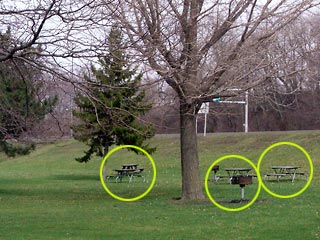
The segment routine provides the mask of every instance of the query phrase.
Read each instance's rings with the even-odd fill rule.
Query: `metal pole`
[[[72,139],[73,135],[73,131],[72,127],[73,123],[73,111],[72,113],[73,107],[73,97],[71,92],[70,94],[70,136]],[[72,57],[72,64],[71,66],[72,70],[71,68],[72,76],[72,81],[74,77],[74,60]]]
[[[70,136],[72,139],[73,135],[73,128],[72,130],[73,122],[73,111],[72,113],[73,105],[73,100],[71,94],[70,96]]]
[[[196,134],[198,134],[198,115],[196,115]]]
[[[244,200],[244,185],[242,188],[240,185],[241,189],[240,192],[241,196],[241,200]]]
[[[204,127],[204,136],[206,136],[207,120],[207,114],[205,114],[205,118]]]
[[[246,91],[245,94],[245,133],[248,133],[248,103],[249,105],[248,98],[248,91]]]

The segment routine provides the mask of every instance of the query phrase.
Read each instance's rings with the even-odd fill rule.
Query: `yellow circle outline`
[[[156,179],[156,166],[154,161],[152,157],[143,149],[137,146],[133,145],[122,145],[115,148],[108,152],[108,153],[104,158],[100,166],[100,180],[102,184],[103,187],[108,194],[114,198],[120,201],[129,202],[136,201],[146,196],[152,189],[155,183]],[[124,148],[133,148],[140,151],[146,155],[150,161],[154,172],[152,181],[150,185],[146,191],[140,195],[136,197],[132,198],[123,198],[111,192],[107,186],[104,181],[103,172],[103,168],[105,163],[110,156],[115,152]]]
[[[271,145],[263,151],[259,158],[257,167],[259,172],[258,176],[263,188],[266,192],[275,197],[280,198],[291,198],[296,197],[303,193],[309,186],[311,183],[313,177],[313,173],[314,169],[311,157],[305,149],[299,145],[295,143],[291,142],[278,142]],[[299,191],[293,194],[289,195],[281,195],[273,192],[265,185],[263,181],[260,173],[260,169],[261,163],[267,152],[276,147],[280,146],[282,145],[287,145],[295,147],[304,153],[304,154],[307,158],[309,162],[310,168],[310,173],[309,178],[305,186]]]
[[[228,158],[236,158],[245,161],[251,165],[259,177],[259,172],[257,168],[252,161],[240,155],[228,155],[221,157],[211,164],[207,171],[205,178],[205,190],[209,198],[214,205],[223,210],[233,212],[240,211],[244,210],[249,207],[255,202],[259,195],[261,190],[261,183],[262,182],[258,181],[258,188],[256,193],[252,200],[247,204],[241,207],[237,208],[228,208],[223,206],[216,202],[210,193],[208,187],[208,179],[213,167],[214,166],[218,164],[220,162]]]

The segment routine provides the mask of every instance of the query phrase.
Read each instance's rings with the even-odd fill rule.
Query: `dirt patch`
[[[169,200],[168,201],[169,204],[174,205],[181,206],[200,205],[213,205],[213,204],[209,199],[193,200],[184,200],[179,197],[175,198],[173,198]],[[228,200],[218,201],[218,203],[222,205],[227,204],[236,204],[247,203],[251,201],[246,199],[242,200],[238,199],[233,199],[235,200]],[[264,204],[271,203],[271,200],[269,199],[260,199],[255,201],[255,204],[258,203]]]
[[[222,205],[225,204],[233,204],[246,203],[246,204],[250,202],[252,200],[243,199],[245,200],[235,199],[234,200],[230,200],[218,201],[218,203]],[[254,204],[259,203],[269,203],[273,202],[269,199],[259,199],[261,200],[256,200],[254,203]]]
[[[181,197],[175,197],[177,198],[173,198],[169,200],[168,199],[168,203],[172,205],[184,206],[195,205],[209,205],[213,203],[208,199],[193,200],[189,200],[181,199]]]

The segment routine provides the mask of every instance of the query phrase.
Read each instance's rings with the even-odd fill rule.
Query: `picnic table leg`
[[[119,175],[116,177],[116,181],[117,183],[119,179],[121,183],[122,181],[122,177],[123,176]]]
[[[128,174],[129,182],[130,183],[131,183],[133,178],[133,174],[129,175],[131,174]]]
[[[282,175],[278,175],[278,182],[280,182],[281,176]],[[279,174],[284,174],[284,169],[282,172],[280,169]],[[277,171],[276,172],[275,170],[276,174],[278,174]]]
[[[280,177],[280,175],[278,176],[277,177],[278,182],[280,182],[281,175]]]
[[[292,175],[292,184],[294,182],[295,178],[295,171]]]
[[[218,181],[220,178],[220,177],[215,174],[214,175],[214,179],[217,183]]]

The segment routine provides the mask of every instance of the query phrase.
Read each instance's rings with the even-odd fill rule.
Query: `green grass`
[[[306,132],[231,134],[210,134],[206,137],[199,137],[199,151],[201,174],[203,180],[209,166],[218,158],[230,154],[240,154],[250,159],[256,164],[260,155],[270,144],[280,141],[292,141],[304,147],[310,154],[314,164],[314,178],[309,188],[300,196],[290,199],[276,199],[262,190],[257,202],[244,211],[232,213],[221,210],[207,200],[197,202],[176,200],[181,194],[181,181],[179,153],[179,138],[175,136],[157,136],[151,142],[159,148],[153,156],[157,167],[157,179],[153,190],[144,198],[135,202],[121,202],[110,197],[103,188],[99,180],[99,171],[101,159],[97,158],[86,164],[78,164],[73,158],[80,156],[85,147],[74,141],[67,141],[54,144],[40,146],[31,155],[11,159],[1,156],[0,165],[0,239],[153,239],[286,239],[320,239],[320,189],[319,185],[320,151],[320,131],[306,131]],[[133,183],[107,183],[112,190],[124,197],[131,197],[144,191],[148,186],[152,177],[151,166],[145,158],[141,157],[136,158],[131,152],[120,151],[107,161],[108,175],[111,169],[122,163],[139,161],[139,166],[144,166],[147,176],[147,183],[143,183],[140,178]],[[266,171],[270,164],[299,164],[308,172],[307,162],[303,155],[291,148],[287,149],[278,148],[266,156],[261,170]],[[222,181],[212,186],[212,195],[222,200],[230,200],[239,197],[239,188]],[[279,183],[269,181],[268,186],[274,191],[281,194],[289,194],[301,188],[307,181],[300,176],[293,185],[289,180]],[[252,198],[256,189],[256,179],[253,184],[245,188],[246,198]],[[220,164],[237,166],[244,163],[230,160]],[[241,205],[222,202],[226,206],[234,208]]]

